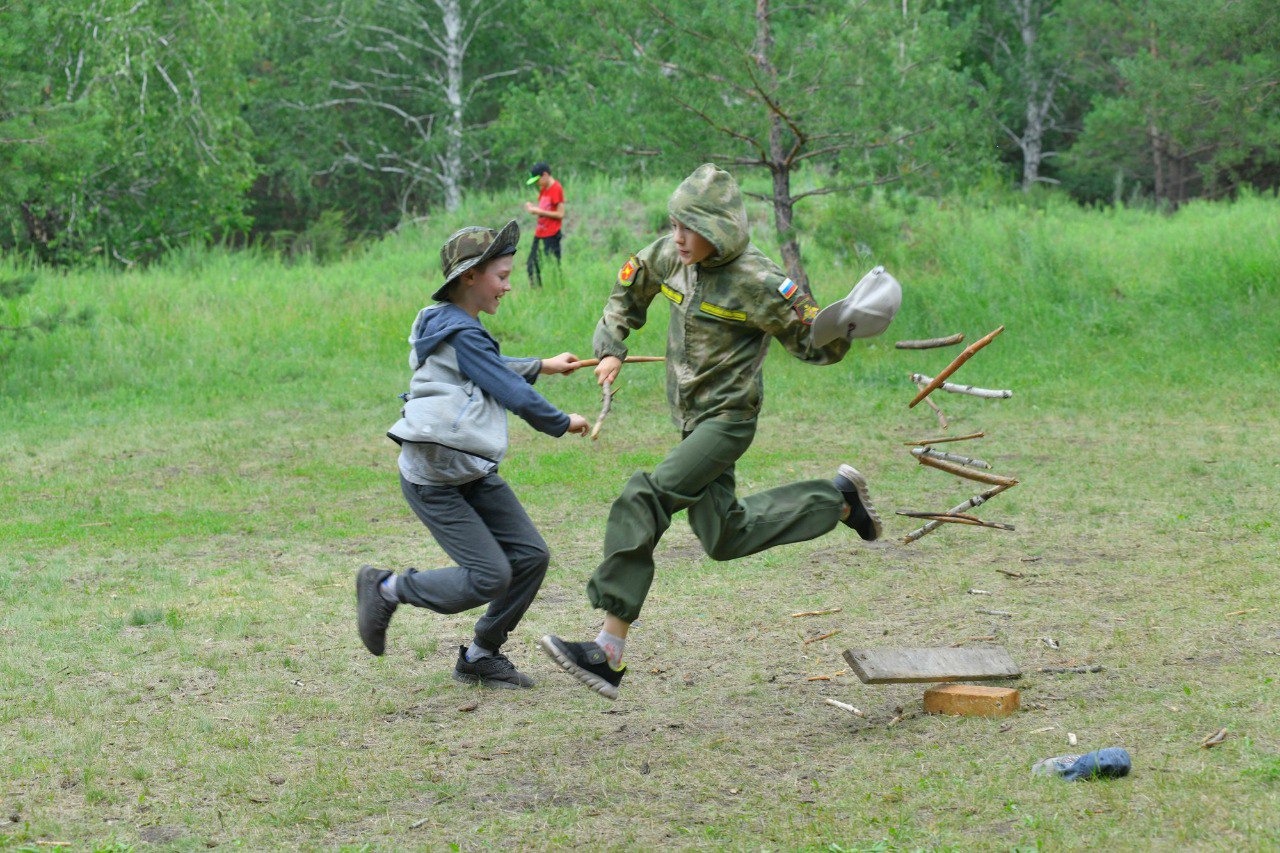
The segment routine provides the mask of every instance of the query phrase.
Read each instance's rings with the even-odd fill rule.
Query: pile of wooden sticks
[[[903,544],[914,542],[946,523],[954,523],[1013,531],[1012,525],[985,521],[967,512],[1019,483],[1017,479],[990,473],[992,466],[984,460],[961,454],[937,450],[932,445],[983,438],[986,433],[978,432],[962,436],[932,438],[906,443],[919,463],[962,478],[989,484],[991,488],[944,512],[916,512],[900,511],[896,514],[926,520],[925,524],[903,537]],[[935,390],[991,399],[1010,398],[1013,391],[977,388],[970,385],[958,385],[946,381],[956,370],[1003,331],[1005,326],[1001,326],[969,346],[935,377],[912,372],[911,380],[919,390],[909,408],[924,400],[933,408],[942,430],[946,430],[948,423],[942,411],[928,396]],[[900,341],[895,346],[901,349],[927,349],[958,344],[964,339],[962,333],[948,337],[917,341]]]

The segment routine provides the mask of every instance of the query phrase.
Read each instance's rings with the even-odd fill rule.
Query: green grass
[[[806,252],[819,302],[837,299],[873,263],[884,262],[905,284],[904,309],[886,337],[857,345],[842,365],[815,369],[771,353],[761,432],[738,471],[746,493],[855,462],[868,475],[891,538],[868,547],[847,531],[726,564],[707,560],[682,521],[663,539],[657,581],[630,648],[631,670],[618,703],[604,703],[549,667],[533,646],[543,631],[584,637],[597,625],[582,589],[598,555],[607,506],[631,471],[653,465],[677,437],[666,415],[661,368],[632,367],[600,442],[545,438],[514,421],[507,475],[553,549],[552,571],[509,651],[541,684],[531,694],[480,694],[451,682],[448,669],[475,616],[398,612],[385,659],[368,657],[353,632],[351,575],[359,564],[430,567],[445,559],[397,493],[393,445],[384,436],[408,377],[404,336],[438,273],[438,244],[461,223],[498,223],[519,208],[516,197],[473,198],[461,215],[365,248],[334,266],[284,265],[259,255],[192,251],[145,272],[42,272],[30,308],[67,302],[99,309],[95,325],[5,346],[0,364],[0,815],[0,849],[65,840],[86,851],[238,844],[250,849],[690,848],[843,850],[1272,847],[1280,842],[1277,580],[1280,411],[1273,400],[1280,340],[1280,205],[1273,198],[1188,207],[1172,218],[1136,211],[1082,211],[1041,197],[1019,206],[834,201],[805,213]],[[564,287],[515,291],[488,324],[510,355],[588,354],[592,327],[617,266],[654,234],[669,186],[573,183]],[[978,491],[915,465],[900,442],[938,432],[927,408],[908,409],[910,371],[937,372],[957,351],[898,352],[893,340],[965,332],[970,341],[1003,323],[1007,331],[956,375],[974,384],[1015,389],[1007,402],[937,395],[957,431],[986,430],[973,451],[1024,483],[980,512],[1018,526],[1015,533],[945,528],[908,547],[896,542],[912,525],[894,509],[943,509]],[[866,686],[841,671],[848,646],[946,645],[993,633],[1023,667],[1023,711],[1008,721],[918,717],[920,686]],[[1111,783],[1032,782],[1032,762],[1068,751],[1067,731],[1086,749],[1122,744],[1135,755],[1134,776]],[[556,405],[594,417],[599,393],[586,374],[538,383]],[[658,310],[632,351],[661,353],[666,322]],[[1071,661],[1104,663],[1102,674],[1046,675],[1035,669]],[[752,208],[760,244],[772,252],[764,208]],[[1233,736],[1211,751],[1199,739],[1225,725]],[[865,720],[823,704],[824,696],[856,704]],[[794,620],[789,612],[834,607],[839,614]]]

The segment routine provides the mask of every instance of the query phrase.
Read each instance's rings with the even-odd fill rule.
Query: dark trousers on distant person
[[[554,256],[557,272],[560,270],[561,258],[561,231],[553,235],[545,237],[534,237],[532,246],[527,259],[527,269],[531,287],[542,287],[542,255]]]
[[[401,477],[402,492],[414,512],[456,566],[425,571],[410,569],[398,579],[397,588],[402,601],[446,615],[460,612],[485,604],[490,605],[474,627],[477,644],[493,652],[500,649],[532,603],[543,581],[549,562],[549,549],[508,484],[494,472],[481,479],[458,486],[434,486],[413,484]]]

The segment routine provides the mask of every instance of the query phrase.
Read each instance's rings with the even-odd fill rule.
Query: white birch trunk
[[[445,72],[445,96],[448,112],[448,118],[445,125],[446,141],[440,176],[446,211],[453,212],[460,206],[463,177],[462,155],[465,105],[463,97],[463,65],[465,58],[463,23],[459,0],[435,0],[441,11],[444,32]]]

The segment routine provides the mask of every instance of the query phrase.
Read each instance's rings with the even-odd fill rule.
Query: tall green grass
[[[1134,210],[1086,210],[1060,202],[995,206],[963,203],[896,205],[847,198],[809,207],[803,220],[819,235],[804,247],[816,297],[823,303],[839,298],[873,263],[884,263],[905,285],[903,312],[884,338],[859,346],[857,380],[874,385],[901,381],[875,353],[896,339],[964,332],[972,338],[1004,323],[1009,335],[966,372],[975,383],[1039,387],[1058,403],[1089,389],[1123,395],[1144,383],[1175,389],[1263,381],[1280,345],[1280,202],[1250,197],[1235,204],[1194,203],[1173,216]],[[67,303],[99,309],[97,324],[5,345],[0,390],[11,425],[57,432],[119,417],[215,417],[228,406],[269,401],[344,409],[375,405],[404,385],[404,340],[409,322],[439,278],[438,246],[457,225],[520,217],[518,196],[472,197],[462,211],[363,247],[335,265],[289,264],[258,252],[187,251],[145,271],[43,271],[31,307]],[[531,292],[518,265],[516,293],[488,323],[509,352],[548,354],[565,349],[586,353],[595,320],[618,265],[656,235],[665,217],[665,184],[638,185],[599,179],[570,185],[564,285]],[[767,251],[775,251],[768,209],[753,203],[755,239]],[[646,329],[638,344],[658,352],[662,336]]]

